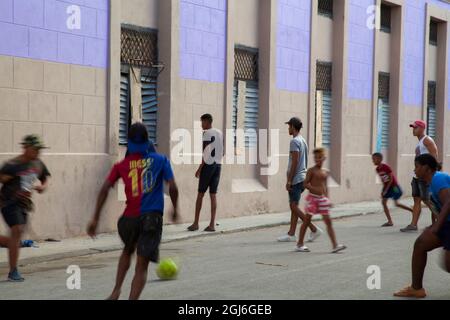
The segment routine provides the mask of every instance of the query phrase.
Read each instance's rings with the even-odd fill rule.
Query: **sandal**
[[[412,298],[425,298],[426,296],[426,292],[424,288],[417,290],[410,286],[407,287],[402,289],[394,294],[395,297]]]
[[[199,228],[200,227],[195,227],[192,225],[188,227],[187,230],[193,232],[193,231],[197,231]]]
[[[297,252],[310,252],[310,249],[306,246],[297,246],[296,249]]]
[[[394,224],[389,222],[384,223],[381,227],[390,227],[394,226]]]

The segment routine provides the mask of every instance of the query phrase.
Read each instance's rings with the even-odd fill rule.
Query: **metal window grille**
[[[432,81],[428,81],[428,90],[427,117],[427,123],[428,121],[427,131],[428,135],[434,139],[436,136],[436,123],[437,119],[436,108],[436,82]]]
[[[430,21],[430,31],[429,40],[429,44],[434,45],[436,46],[438,43],[438,23],[435,21]]]
[[[119,145],[127,145],[128,131],[131,119],[130,114],[130,92],[129,73],[123,71],[121,72],[120,91],[120,107],[119,130]]]
[[[157,143],[157,113],[158,109],[157,92],[157,79],[153,77],[149,77],[142,71],[141,78],[141,86],[142,108],[142,119],[143,123],[146,127],[148,132],[149,138],[152,142]]]
[[[383,31],[389,33],[391,32],[391,7],[387,5],[383,4],[381,4],[381,17],[380,15],[381,21],[380,25],[381,27],[381,31]]]
[[[153,68],[158,59],[157,44],[157,32],[135,27],[127,26],[122,26],[121,33],[121,60],[122,64],[139,67]]]
[[[241,48],[235,48],[235,80],[248,81],[258,81],[258,53],[256,50],[252,50]]]
[[[388,73],[379,72],[378,85],[378,97],[381,98],[385,99],[389,99],[390,91],[390,74]]]
[[[332,91],[332,63],[318,61],[316,65],[316,88],[317,90],[328,91]]]
[[[333,16],[333,0],[319,0],[318,3],[318,12],[321,16],[322,15],[332,18]]]

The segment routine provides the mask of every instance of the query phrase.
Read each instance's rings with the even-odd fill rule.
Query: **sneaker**
[[[15,270],[14,270],[8,274],[8,281],[13,282],[23,282],[25,280],[18,271],[16,268]]]
[[[344,245],[339,245],[331,251],[333,252],[331,253],[337,253],[346,249],[347,247]]]
[[[297,252],[310,252],[310,249],[306,246],[297,246],[296,249]]]
[[[29,248],[34,246],[34,241],[32,240],[22,240],[21,243],[21,247],[24,248]]]
[[[307,240],[307,242],[313,242],[323,234],[323,230],[318,227],[316,227],[316,232],[310,232],[309,236]]]
[[[393,294],[395,297],[412,298],[425,298],[426,296],[426,292],[424,288],[417,290],[415,289],[410,286],[407,287]]]
[[[286,235],[281,236],[276,240],[279,242],[295,242],[296,240],[296,236],[291,236],[288,234],[284,234]]]
[[[401,232],[417,232],[418,230],[417,226],[409,225],[404,228],[400,229]]]

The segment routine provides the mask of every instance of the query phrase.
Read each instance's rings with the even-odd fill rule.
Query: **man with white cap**
[[[411,183],[412,187],[412,195],[414,199],[413,214],[411,224],[400,230],[402,232],[417,232],[418,230],[417,226],[421,212],[421,203],[422,201],[429,207],[432,212],[432,220],[434,223],[434,217],[431,200],[430,200],[428,187],[426,183],[415,175],[414,176]],[[429,154],[438,159],[438,150],[434,140],[430,136],[426,135],[426,131],[427,125],[425,121],[421,120],[417,120],[409,126],[413,129],[413,135],[418,138],[419,142],[414,153],[416,157],[424,154]]]

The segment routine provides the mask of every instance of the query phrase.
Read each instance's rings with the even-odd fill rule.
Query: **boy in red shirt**
[[[382,199],[382,203],[384,210],[386,216],[388,220],[382,227],[389,227],[394,226],[387,203],[388,199],[393,199],[397,207],[411,212],[414,211],[410,207],[403,205],[397,201],[402,197],[403,193],[392,170],[389,165],[383,163],[383,155],[380,153],[374,153],[372,157],[373,162],[376,167],[376,170],[380,178],[383,183],[383,187],[381,195]]]

